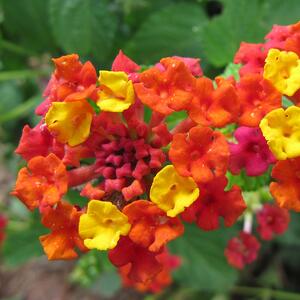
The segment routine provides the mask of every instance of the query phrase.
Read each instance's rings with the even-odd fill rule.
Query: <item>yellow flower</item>
[[[71,146],[75,146],[84,142],[89,136],[93,113],[92,107],[85,101],[76,101],[74,102],[53,102],[50,108],[45,117],[45,121],[50,132],[56,137],[59,142],[63,143],[67,143]]]
[[[101,201],[97,200],[91,200],[88,205],[87,213],[80,217],[79,228],[79,234],[84,241],[84,245],[89,249],[94,249],[103,250],[112,249],[116,246],[121,235],[127,235],[129,231],[131,226],[128,222],[127,216],[120,211],[119,211],[117,207],[110,202]]]
[[[300,108],[295,106],[291,106],[285,110],[281,108],[273,110],[269,113],[261,120],[260,125],[262,132],[268,143],[270,149],[274,155],[278,160],[284,160],[288,158],[294,158],[300,156]]]
[[[97,103],[101,110],[105,111],[116,112],[121,112],[127,109],[134,103],[135,97],[132,81],[128,79],[128,75],[124,72],[104,71],[100,71],[99,81],[100,85],[99,99]]]
[[[277,49],[270,49],[267,57],[265,61],[264,72],[264,78],[270,81],[279,92],[288,96],[292,96],[300,87],[300,62],[299,58],[297,54],[293,52],[281,51]]]
[[[190,206],[199,196],[199,189],[196,184],[194,180],[190,177],[183,177],[178,174],[175,169],[173,165],[168,165],[161,170],[154,178],[151,188],[150,193],[150,198],[152,202],[156,203],[158,207],[165,211],[169,217],[174,217],[180,213],[184,211],[185,208]]]

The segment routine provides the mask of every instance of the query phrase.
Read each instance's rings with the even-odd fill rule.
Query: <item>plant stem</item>
[[[259,287],[250,287],[240,286],[236,286],[232,288],[231,292],[234,294],[243,295],[255,296],[259,296],[262,297],[258,299],[266,299],[285,300],[299,300],[300,298],[300,294],[290,292],[275,290],[267,288]]]
[[[7,41],[0,39],[0,48],[2,48],[10,52],[21,55],[22,56],[31,56],[35,54],[31,51],[25,48],[21,47],[20,46],[15,44],[8,41]]]
[[[32,78],[49,75],[49,72],[44,70],[18,70],[16,71],[8,71],[0,72],[0,81],[14,80],[17,79],[25,79]]]

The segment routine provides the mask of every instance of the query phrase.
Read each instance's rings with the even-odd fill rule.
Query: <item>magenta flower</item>
[[[254,128],[242,126],[235,131],[234,136],[238,143],[229,143],[230,153],[229,166],[229,170],[234,174],[240,173],[241,169],[245,168],[246,174],[248,176],[257,176],[262,174],[268,169],[269,165],[275,163],[276,159],[270,151],[266,141],[261,132],[260,128]]]

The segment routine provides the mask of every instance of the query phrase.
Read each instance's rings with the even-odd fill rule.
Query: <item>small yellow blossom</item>
[[[151,188],[150,193],[150,197],[151,201],[155,203],[160,208],[166,212],[169,217],[174,217],[180,213],[184,211],[185,208],[190,206],[199,196],[199,189],[196,184],[192,177],[184,177],[179,175],[176,171],[173,165],[168,165],[161,170],[154,178]]]
[[[273,110],[269,113],[261,120],[260,125],[262,132],[268,143],[270,149],[274,155],[278,160],[284,160],[288,158],[294,158],[300,156],[300,108],[295,106],[291,106],[285,110],[281,108]]]
[[[128,75],[124,72],[104,71],[100,71],[99,81],[100,85],[99,99],[97,103],[101,110],[105,111],[116,112],[121,112],[127,109],[134,103],[135,99],[135,95],[133,86],[132,81],[128,79]]]
[[[127,216],[120,211],[119,211],[117,207],[110,202],[108,202],[97,200],[91,200],[88,205],[87,213],[80,217],[79,228],[79,234],[84,241],[84,245],[89,249],[94,249],[103,250],[112,249],[116,246],[121,235],[126,236],[129,231],[131,226],[128,222]]]
[[[277,49],[270,49],[267,57],[265,61],[264,71],[263,75],[265,79],[269,80],[278,91],[285,95],[290,96],[294,95],[296,91],[300,88],[300,62],[299,58],[297,54],[293,52],[281,51]]]
[[[89,136],[93,113],[92,107],[85,101],[75,101],[73,102],[53,102],[50,108],[45,117],[45,121],[50,132],[56,137],[59,142],[63,143],[67,143],[71,146],[75,146],[84,142]]]

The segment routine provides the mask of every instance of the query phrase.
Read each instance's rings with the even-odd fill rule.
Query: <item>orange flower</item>
[[[141,101],[155,111],[167,116],[172,112],[186,109],[192,99],[193,95],[192,93],[194,86],[196,80],[184,63],[178,59],[169,57],[161,60],[160,62],[164,68],[163,72],[157,67],[150,68],[139,75],[140,83],[135,83],[134,86],[136,94]]]
[[[74,249],[77,246],[82,252],[87,250],[84,245],[83,242],[78,233],[78,228],[79,218],[81,214],[75,207],[66,202],[59,202],[56,207],[51,209],[47,210],[42,219],[42,224],[51,230],[51,233],[40,237],[40,241],[49,260],[62,259],[75,259],[78,255]]]
[[[241,111],[238,123],[243,126],[256,127],[258,126],[261,120],[266,114],[274,109],[281,107],[281,94],[272,86],[270,82],[266,80],[259,74],[249,74],[242,77],[240,81],[237,85],[237,91],[239,99],[241,106]]]
[[[300,158],[293,159],[278,161],[272,171],[272,177],[277,181],[270,184],[270,190],[277,203],[280,207],[300,212]]]
[[[188,109],[188,114],[193,121],[203,126],[207,126],[222,127],[230,123],[233,123],[237,119],[239,111],[239,105],[235,88],[232,82],[220,77],[216,79],[217,87],[215,90],[211,79],[203,77],[198,79],[197,79],[195,91],[195,95]]]
[[[128,205],[123,209],[123,213],[127,215],[129,222],[132,226],[129,233],[129,237],[133,242],[154,252],[159,251],[159,249],[169,241],[175,239],[183,233],[184,229],[183,225],[178,218],[171,218],[166,215],[166,213],[159,208],[153,203],[149,201],[143,200],[138,200]]]
[[[198,183],[205,183],[210,181],[215,178],[225,174],[227,169],[229,157],[229,148],[226,139],[220,132],[214,131],[211,128],[207,127],[196,126],[191,129],[188,134],[180,133],[174,135],[169,154],[170,158],[178,173],[182,176],[191,176]]]
[[[42,208],[49,205],[51,206],[59,202],[62,196],[67,191],[68,183],[66,167],[58,157],[54,154],[50,154],[46,157],[38,156],[31,159],[28,163],[28,168],[25,167],[20,170],[18,176],[15,189],[12,194],[19,198],[27,207],[29,210],[33,210],[38,207]]]

